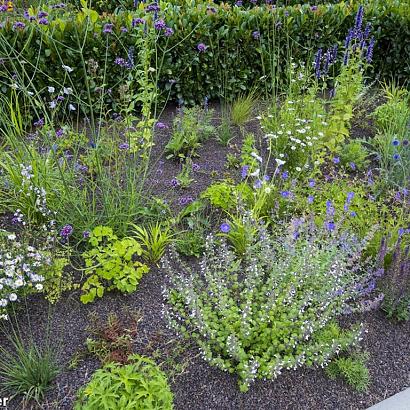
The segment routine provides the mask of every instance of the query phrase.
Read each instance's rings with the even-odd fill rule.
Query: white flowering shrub
[[[7,319],[10,305],[20,301],[31,293],[46,292],[46,298],[52,302],[56,301],[63,290],[67,287],[67,282],[63,283],[63,268],[67,265],[68,261],[61,252],[57,252],[55,248],[55,238],[53,235],[54,229],[48,225],[44,225],[43,228],[45,235],[41,236],[41,241],[37,240],[38,245],[32,245],[26,236],[24,229],[19,236],[4,230],[0,230],[0,319]],[[14,219],[21,223],[23,219],[22,214],[16,213]]]
[[[240,259],[224,242],[209,236],[206,242],[206,250],[197,273],[183,265],[174,251],[163,261],[163,268],[167,275],[167,284],[163,290],[166,303],[164,313],[172,329],[194,339],[199,346],[205,359],[211,364],[231,373],[237,373],[241,390],[246,391],[255,378],[269,379],[276,378],[283,369],[295,369],[301,366],[327,365],[335,355],[358,343],[361,338],[362,326],[358,325],[342,330],[337,323],[337,318],[355,308],[354,301],[367,292],[369,277],[363,277],[361,254],[366,241],[358,241],[351,235],[332,229],[314,227],[312,223],[299,220],[292,223],[288,232],[276,238],[260,227],[255,241],[247,247]]]

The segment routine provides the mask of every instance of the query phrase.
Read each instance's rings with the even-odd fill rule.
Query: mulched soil
[[[274,381],[256,381],[247,393],[239,393],[236,377],[209,366],[200,356],[195,346],[178,339],[176,335],[169,331],[162,315],[162,288],[165,273],[155,266],[142,279],[136,292],[130,295],[109,292],[100,300],[85,306],[79,301],[79,291],[73,291],[65,295],[53,308],[38,296],[31,297],[19,313],[19,326],[25,338],[33,338],[40,346],[50,340],[57,353],[62,370],[41,407],[31,406],[47,410],[72,410],[77,390],[86,383],[100,364],[96,357],[87,356],[81,359],[73,370],[69,370],[68,365],[73,357],[84,349],[90,323],[90,314],[96,311],[103,319],[113,312],[125,319],[129,311],[140,312],[142,318],[138,325],[134,348],[137,353],[148,355],[156,350],[160,352],[159,359],[169,376],[176,410],[209,410],[318,409],[364,409],[410,386],[410,323],[396,324],[389,322],[380,311],[358,315],[353,319],[364,322],[367,330],[362,345],[370,354],[369,366],[372,382],[367,393],[358,393],[341,381],[328,380],[322,369],[301,369],[285,372]],[[194,175],[196,182],[186,190],[172,188],[170,182],[180,171],[180,166],[177,162],[168,160],[158,161],[153,168],[151,179],[153,192],[157,195],[167,198],[174,209],[181,209],[180,196],[197,198],[202,191],[215,180],[221,179],[229,172],[225,166],[227,152],[235,153],[235,147],[225,148],[210,139],[199,149],[199,157],[194,160],[201,168]],[[158,158],[169,137],[169,131],[160,131],[152,157]],[[170,124],[175,111],[173,106],[164,111],[161,121]],[[15,410],[23,408],[15,399],[8,408]],[[256,123],[250,123],[247,129],[256,131]],[[240,146],[240,138],[236,137],[232,143]],[[7,225],[7,219],[1,221],[2,226]],[[184,365],[181,371],[177,365]]]

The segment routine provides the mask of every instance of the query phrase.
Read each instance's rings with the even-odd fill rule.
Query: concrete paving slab
[[[410,410],[410,388],[405,390],[371,407],[366,410]]]

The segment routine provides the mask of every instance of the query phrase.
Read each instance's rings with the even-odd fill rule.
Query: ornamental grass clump
[[[207,236],[205,253],[196,273],[183,265],[174,251],[163,260],[163,268],[167,275],[167,283],[164,289],[166,304],[164,313],[171,328],[184,335],[193,338],[199,346],[206,361],[222,370],[238,374],[241,392],[248,390],[250,383],[256,379],[275,379],[283,370],[296,369],[302,366],[326,366],[337,354],[357,345],[361,338],[363,328],[360,323],[342,330],[336,319],[359,308],[359,298],[368,294],[369,270],[368,262],[362,262],[362,252],[371,234],[362,242],[347,232],[314,226],[312,222],[298,220],[291,223],[288,229],[275,236],[261,226],[253,242],[239,258],[225,242],[211,236]]]

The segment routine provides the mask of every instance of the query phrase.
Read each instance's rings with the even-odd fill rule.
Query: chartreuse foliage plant
[[[302,366],[326,366],[338,353],[356,345],[361,338],[361,325],[354,325],[350,328],[340,329],[336,319],[360,306],[354,302],[362,297],[369,277],[362,268],[361,255],[366,241],[359,241],[347,231],[338,232],[330,221],[323,227],[316,227],[311,221],[295,220],[280,234],[271,234],[260,224],[253,242],[249,244],[240,258],[224,243],[208,235],[205,251],[197,272],[190,270],[181,270],[181,262],[173,251],[168,258],[163,258],[163,268],[168,280],[163,292],[166,302],[165,315],[171,327],[197,343],[206,361],[222,370],[237,374],[241,391],[246,391],[254,379],[275,379],[283,369],[295,369]]]
[[[74,407],[75,410],[155,410],[159,409],[168,410],[173,410],[173,395],[170,389],[165,375],[152,360],[138,355],[132,355],[130,358],[131,363],[127,365],[121,365],[114,363],[108,364],[94,373],[89,383],[79,391],[77,400]]]
[[[83,293],[80,300],[84,303],[92,302],[97,297],[102,297],[106,289],[111,290],[116,289],[124,293],[130,293],[136,290],[138,284],[143,274],[149,271],[149,267],[135,259],[143,254],[143,249],[137,240],[131,237],[120,239],[115,235],[110,227],[102,226],[97,226],[90,235],[89,242],[91,249],[83,253],[83,257],[86,265],[85,272],[87,279],[82,287]]]

